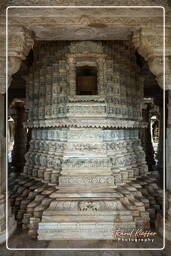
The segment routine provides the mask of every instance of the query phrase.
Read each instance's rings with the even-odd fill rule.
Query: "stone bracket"
[[[9,83],[8,84],[10,85],[12,75],[18,71],[21,65],[22,61],[26,58],[29,53],[30,49],[33,48],[34,42],[34,34],[30,31],[27,29],[20,26],[10,26],[8,29],[8,79]],[[0,29],[1,33],[0,46],[1,50],[0,57],[0,93],[3,94],[6,92],[6,85],[5,87],[6,81],[6,34],[2,27]]]

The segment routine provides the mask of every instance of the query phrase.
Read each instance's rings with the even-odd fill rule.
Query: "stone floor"
[[[144,247],[139,243],[132,243],[130,242],[126,244],[122,242],[117,242],[104,240],[100,240],[92,241],[94,240],[86,241],[40,241],[29,239],[27,234],[22,232],[21,233],[19,229],[9,240],[8,247],[13,248],[29,248],[32,250],[12,250],[6,249],[5,245],[0,245],[0,256],[50,256],[59,256],[57,255],[64,256],[108,256],[112,255],[117,256],[171,256],[171,242],[166,241],[166,246],[164,250],[150,250],[128,251],[114,250],[116,251],[110,250],[105,250],[105,248],[129,248],[127,247],[137,248]],[[162,247],[162,239],[158,237],[155,240],[155,242],[144,245],[145,247],[156,248]],[[69,250],[53,250],[49,251],[48,248],[65,248]],[[46,250],[34,250],[34,248],[46,248]],[[80,250],[70,250],[69,248],[80,248]],[[92,248],[104,248],[104,250],[96,250]],[[83,249],[85,248],[90,248],[87,250]]]

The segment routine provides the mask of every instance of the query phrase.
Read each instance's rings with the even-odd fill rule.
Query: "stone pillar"
[[[147,62],[151,71],[156,77],[156,79],[160,87],[163,88],[164,83],[164,75],[165,77],[165,89],[167,90],[171,90],[171,32],[171,28],[166,28],[165,41],[165,74],[162,72],[164,71],[163,66],[163,48],[164,44],[163,39],[163,28],[143,28],[134,33],[132,40],[135,47],[139,53]],[[171,152],[170,142],[171,138],[171,100],[170,91],[168,93],[168,119],[166,125],[167,125],[166,132],[166,187],[168,191],[168,200],[166,200],[166,203],[170,204],[171,190],[171,162],[170,158]],[[162,131],[163,125],[162,121],[163,121],[162,115],[164,109],[160,108],[161,117],[160,124],[160,135],[159,164],[160,171],[161,169],[163,155],[161,146],[163,137]],[[163,227],[163,213],[159,214],[156,222],[156,226],[159,232],[162,233]],[[169,217],[166,221],[166,238],[171,240],[171,222]],[[166,218],[170,213],[169,209],[166,213]]]
[[[0,94],[0,121],[1,119],[0,126],[0,171],[1,169],[0,176],[0,243],[1,243],[5,242],[6,238],[6,219],[5,212],[6,214],[5,204],[6,204],[5,200],[6,180],[6,141],[5,122],[5,94]],[[8,209],[8,232],[9,236],[13,233],[16,227],[16,223],[14,219],[14,217],[11,212],[11,208],[9,206]]]
[[[170,240],[171,242],[171,90],[169,90],[168,93],[168,97],[167,114],[166,133],[166,187],[167,191],[166,196],[166,233],[166,239]]]
[[[168,188],[171,192],[171,90],[169,91],[168,92],[168,103],[167,107],[168,113],[168,117],[166,131],[166,171],[167,169],[166,174],[166,184],[167,190]]]
[[[0,170],[1,168],[0,177],[0,243],[2,243],[5,239],[5,192],[5,168],[5,153],[6,149],[5,148],[5,136],[4,131],[5,133],[4,127],[4,123],[5,122],[4,117],[4,111],[5,101],[4,103],[5,96],[1,94],[0,95],[0,120],[1,118],[0,127]],[[3,119],[4,121],[3,123]]]
[[[26,139],[27,141],[26,134],[26,128],[24,128],[23,123],[24,122],[26,118],[25,114],[24,102],[20,101],[18,102],[16,102],[14,107],[15,111],[14,117],[15,125],[14,145],[14,146],[12,154],[12,164],[16,167],[16,171],[20,173],[23,169],[25,161],[24,154],[25,156],[26,150]]]
[[[5,123],[4,104],[6,89],[6,69],[5,71],[6,63],[6,34],[4,26],[0,26],[0,120],[1,118],[0,127],[0,243],[4,243],[6,238],[5,231],[5,174],[6,168],[5,164],[6,162],[5,157],[6,159],[5,152],[6,152],[5,147],[6,143],[5,134]],[[34,41],[33,40],[33,34],[25,28],[18,26],[10,26],[8,33],[9,37],[8,38],[8,86],[11,83],[12,75],[18,71],[22,62],[26,57],[33,46]],[[12,208],[8,207],[8,214],[9,212],[8,221],[8,232],[9,236],[12,234],[16,227],[16,224],[10,210]]]

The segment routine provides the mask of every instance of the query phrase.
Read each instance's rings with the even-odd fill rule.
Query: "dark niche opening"
[[[97,87],[97,68],[92,66],[83,66],[81,67],[76,67],[76,94],[79,95],[97,95],[98,92]]]

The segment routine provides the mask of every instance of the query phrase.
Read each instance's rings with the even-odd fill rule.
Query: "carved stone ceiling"
[[[21,25],[26,27],[35,33],[36,40],[111,40],[120,40],[128,39],[131,34],[140,27],[157,26],[162,26],[162,9],[156,8],[148,9],[132,8],[126,9],[120,8],[114,9],[102,8],[98,9],[86,8],[57,8],[46,9],[34,8],[23,9],[13,8],[9,10],[9,25]],[[166,7],[167,19],[167,23],[171,25],[171,12],[166,0],[154,0],[153,1],[145,0],[139,1],[133,0],[111,1],[113,0],[104,1],[100,0],[96,1],[78,0],[80,1],[65,0],[61,1],[57,0],[30,0],[26,1],[20,0],[13,0],[11,1],[0,1],[3,3],[2,7],[16,5],[27,5],[25,6],[38,5],[81,5],[136,5],[158,5]],[[4,10],[0,18],[1,25],[5,22]]]

